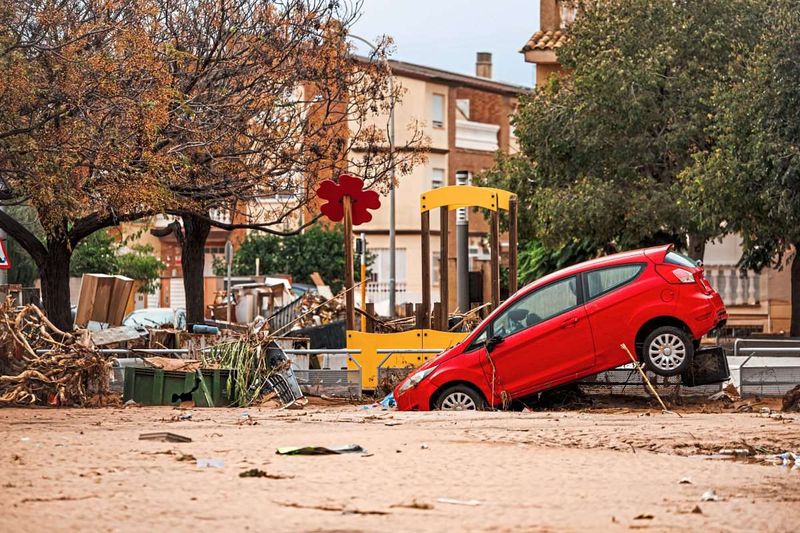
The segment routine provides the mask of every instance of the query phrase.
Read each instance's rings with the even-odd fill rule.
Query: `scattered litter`
[[[678,483],[681,484],[693,484],[692,480],[688,477],[683,477],[685,478],[680,479]]]
[[[398,421],[389,421],[391,422],[387,422],[383,425],[387,426],[391,426],[389,427],[395,426],[402,425],[402,422]]]
[[[248,413],[245,413],[240,416],[239,420],[237,420],[237,425],[248,425],[252,426],[258,424],[258,421],[251,417]]]
[[[420,448],[424,450],[425,449],[429,449],[429,446],[427,444],[423,443],[424,444],[421,444]]]
[[[179,420],[183,421],[186,420],[191,420],[193,415],[190,411],[189,413],[184,413],[179,416]]]
[[[132,399],[130,399],[124,403],[123,406],[124,407],[126,408],[131,407],[138,407],[141,405]]]
[[[219,458],[196,458],[196,465],[201,468],[217,468],[219,469],[224,468],[224,460]]]
[[[746,457],[754,454],[754,450],[746,448],[734,448],[736,449],[723,448],[718,451],[718,455],[741,457]]]
[[[431,504],[423,502],[419,502],[415,499],[410,503],[394,504],[389,507],[394,508],[403,508],[423,510],[430,510],[435,507]]]
[[[276,453],[279,455],[329,455],[351,453],[366,453],[365,449],[359,445],[355,444],[350,444],[331,448],[316,446],[294,447],[282,447],[277,449]]]
[[[340,512],[343,514],[370,515],[387,515],[391,513],[384,511],[349,509],[342,506],[330,505],[305,505],[293,502],[276,502],[278,504],[287,507],[302,509],[309,509],[333,512]]]
[[[464,500],[448,498],[438,498],[436,502],[447,504],[467,506],[477,506],[481,504],[481,501],[473,499],[468,500]]]
[[[770,415],[772,411],[771,410],[769,407],[762,407],[760,410],[760,414],[765,415]]]
[[[395,399],[393,395],[393,392],[391,392],[385,396],[383,400],[381,400],[380,405],[385,408],[395,408],[397,405]]]
[[[190,454],[184,454],[179,452],[179,454],[176,458],[177,461],[184,462],[196,462],[196,458],[194,455]]]
[[[650,520],[654,519],[654,515],[647,513],[643,513],[634,517],[633,520]]]
[[[20,440],[22,442],[29,442],[31,440],[30,437],[21,437]]]
[[[701,497],[701,501],[706,502],[712,502],[719,501],[719,497],[713,489],[710,489],[703,493]]]
[[[294,476],[281,475],[277,474],[270,474],[264,471],[257,468],[252,468],[242,472],[239,475],[240,478],[263,478],[280,480],[281,479],[290,479],[294,477]]]
[[[168,442],[181,443],[192,442],[191,438],[169,432],[154,432],[152,433],[144,433],[139,435],[139,440],[148,440],[155,441]]]

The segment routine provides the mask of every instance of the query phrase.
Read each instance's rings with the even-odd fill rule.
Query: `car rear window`
[[[689,257],[674,251],[671,251],[666,254],[664,262],[681,266],[692,267],[697,267],[697,262]]]
[[[592,299],[622,286],[634,280],[645,266],[638,262],[637,264],[624,265],[600,269],[589,272],[586,275],[588,299]]]

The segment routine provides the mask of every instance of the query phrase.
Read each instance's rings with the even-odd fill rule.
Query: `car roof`
[[[628,251],[609,255],[597,258],[570,266],[542,277],[530,283],[522,288],[521,292],[527,292],[557,279],[582,272],[606,266],[611,266],[633,262],[640,261],[644,259],[661,257],[669,251],[674,245],[664,245]]]

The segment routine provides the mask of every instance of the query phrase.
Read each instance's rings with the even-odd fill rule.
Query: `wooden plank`
[[[422,284],[422,306],[424,310],[423,324],[417,327],[425,329],[430,329],[429,314],[431,307],[431,260],[430,237],[430,211],[424,211],[421,215],[421,240]]]
[[[497,309],[500,299],[500,280],[499,269],[500,247],[500,235],[499,216],[497,211],[492,211],[491,216],[491,256],[490,260],[491,280],[491,294],[492,310]]]
[[[439,279],[440,287],[440,300],[441,304],[440,315],[440,321],[437,327],[442,331],[448,331],[449,301],[449,283],[448,260],[449,250],[448,246],[449,232],[449,212],[446,206],[440,209],[440,265],[439,269],[440,273]]]
[[[518,290],[518,252],[517,248],[518,244],[518,203],[517,196],[513,195],[509,201],[509,259],[509,297]]]
[[[353,288],[354,284],[354,272],[353,239],[352,208],[351,199],[348,195],[343,197],[344,217],[344,233],[345,255],[345,288],[347,289],[345,302],[346,304],[346,330],[354,330],[355,326],[355,304]]]

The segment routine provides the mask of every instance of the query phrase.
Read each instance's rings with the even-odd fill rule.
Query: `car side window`
[[[587,299],[592,299],[622,286],[634,280],[643,269],[645,265],[639,264],[631,264],[600,269],[588,272],[586,275],[587,291]]]
[[[492,327],[494,336],[505,337],[526,329],[574,308],[578,305],[577,282],[576,276],[571,276],[555,282],[525,296],[510,306],[499,316],[494,320]]]

